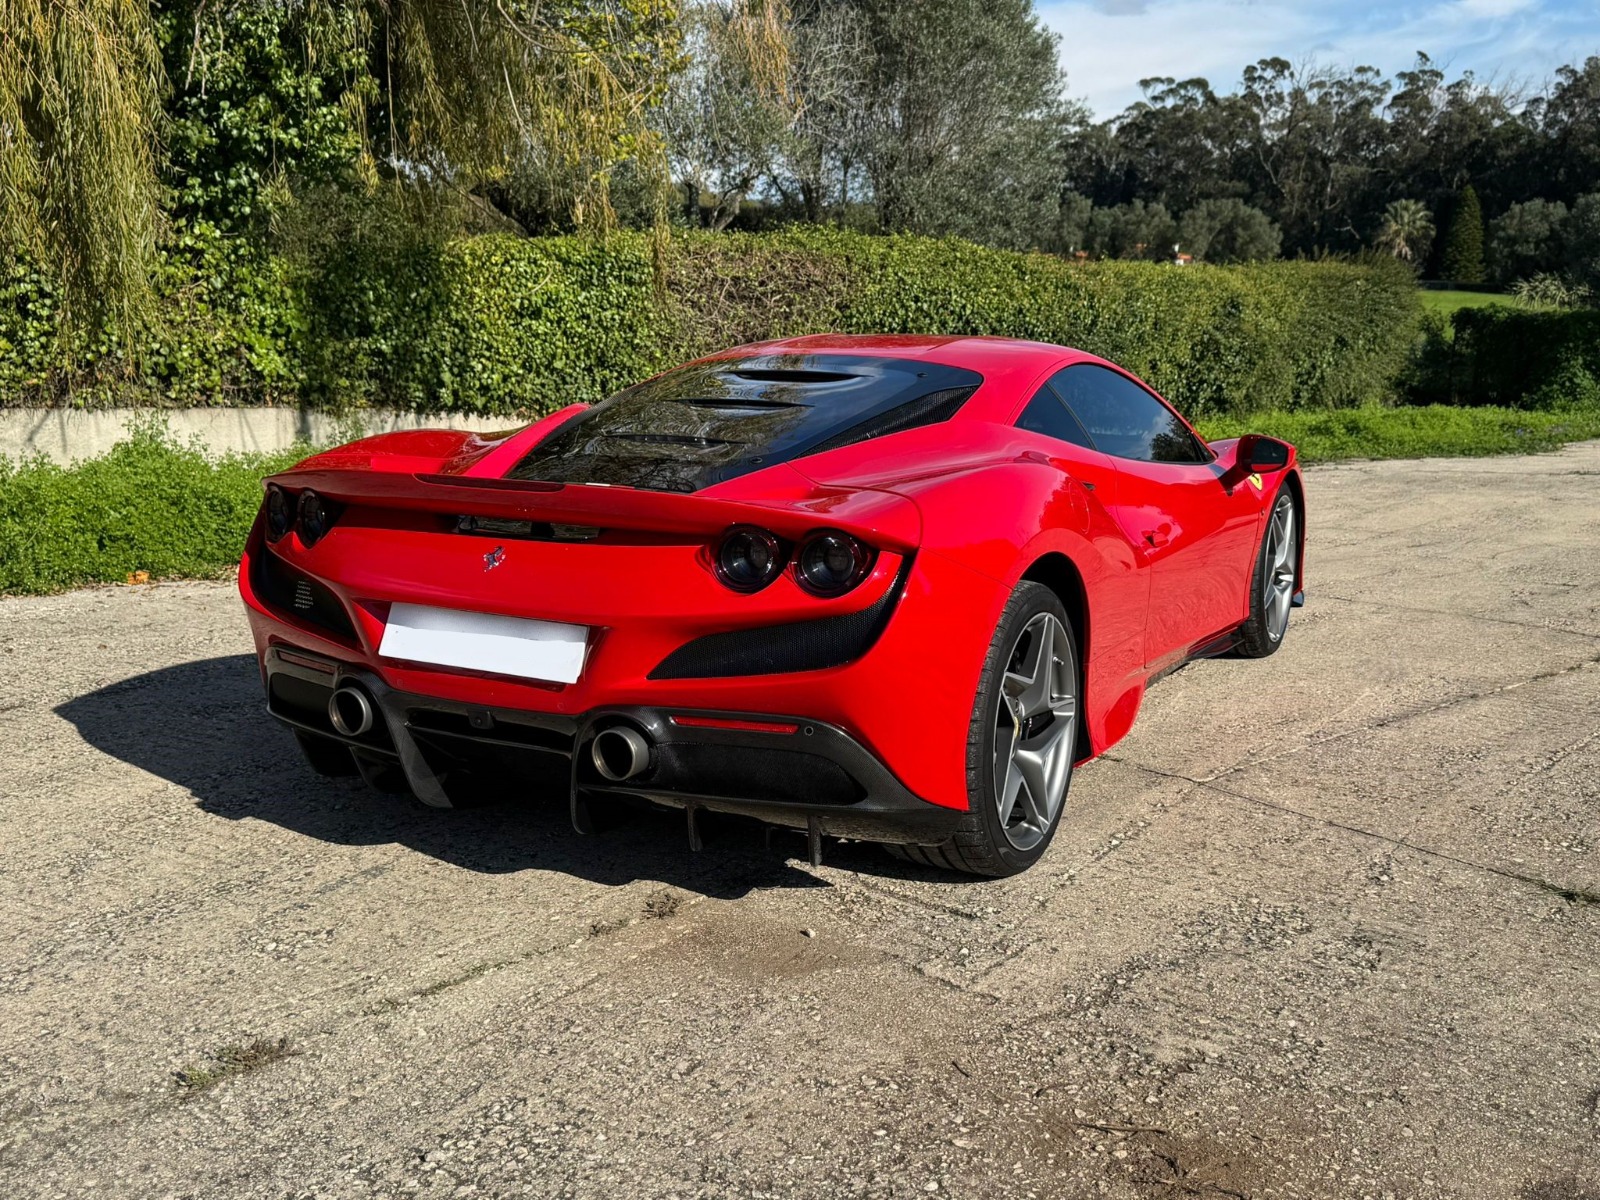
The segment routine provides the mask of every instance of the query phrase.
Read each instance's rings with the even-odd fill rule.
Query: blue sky
[[[1109,117],[1140,97],[1138,79],[1152,76],[1205,77],[1220,91],[1234,90],[1244,65],[1271,55],[1329,65],[1374,65],[1389,75],[1410,65],[1417,50],[1424,50],[1453,77],[1461,69],[1531,87],[1541,85],[1558,65],[1600,53],[1600,2],[1593,0],[1243,0],[1037,0],[1042,21],[1061,35],[1061,52],[1071,95],[1088,101],[1098,117]]]

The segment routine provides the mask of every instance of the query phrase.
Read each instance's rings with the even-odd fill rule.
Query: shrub
[[[55,591],[98,582],[121,582],[140,570],[153,579],[221,576],[234,568],[261,499],[260,478],[304,456],[304,448],[268,456],[233,455],[211,460],[199,448],[177,445],[159,425],[144,425],[103,456],[64,468],[41,459],[18,462],[0,456],[0,594]]]
[[[1420,310],[1410,273],[1393,263],[1273,262],[1221,268],[1130,262],[1071,263],[1050,256],[992,250],[954,239],[880,237],[811,228],[768,234],[680,234],[669,244],[660,276],[646,235],[525,239],[496,234],[449,241],[364,234],[331,240],[318,254],[263,263],[231,258],[222,239],[212,239],[172,262],[163,327],[145,344],[143,374],[103,348],[56,346],[46,313],[21,304],[0,315],[0,394],[8,402],[71,395],[77,403],[158,398],[167,403],[308,403],[335,409],[380,405],[431,411],[540,413],[576,400],[594,400],[690,355],[750,340],[814,331],[1006,335],[1074,345],[1125,364],[1193,414],[1345,406],[1387,397],[1414,340]],[[12,286],[22,300],[44,294],[23,278]]]
[[[1434,331],[1428,337],[1408,390],[1412,400],[1473,406],[1496,405],[1519,409],[1565,407],[1586,402],[1600,376],[1600,310],[1540,311],[1496,305],[1458,309],[1452,316],[1453,339]]]

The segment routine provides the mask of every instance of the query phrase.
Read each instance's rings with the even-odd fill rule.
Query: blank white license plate
[[[381,657],[560,683],[575,683],[581,674],[589,629],[583,626],[399,603],[394,603],[379,649]]]

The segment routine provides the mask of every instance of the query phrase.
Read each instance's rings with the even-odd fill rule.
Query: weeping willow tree
[[[664,153],[644,116],[679,63],[676,0],[189,0],[185,5],[138,0],[0,0],[0,252],[26,256],[53,276],[65,316],[131,330],[151,312],[151,267],[163,232],[165,102],[177,90],[192,89],[201,48],[223,38],[240,14],[271,5],[296,16],[306,58],[333,57],[360,64],[344,81],[340,103],[354,132],[350,180],[470,189],[511,179],[533,161],[554,186],[572,228],[604,230],[615,222],[607,185],[614,164],[630,158],[665,178]],[[181,79],[159,53],[155,29],[177,9],[194,28]],[[293,177],[293,147],[283,147],[282,181]]]
[[[84,313],[129,327],[148,310],[150,265],[161,223],[158,144],[164,78],[147,0],[0,0],[0,247],[9,255],[24,253],[53,272],[69,314]]]

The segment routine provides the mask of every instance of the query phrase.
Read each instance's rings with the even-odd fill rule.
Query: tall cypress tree
[[[1458,193],[1452,211],[1444,242],[1441,259],[1441,274],[1444,279],[1464,283],[1481,283],[1484,278],[1483,250],[1484,236],[1484,223],[1479,199],[1472,185],[1468,184]]]

